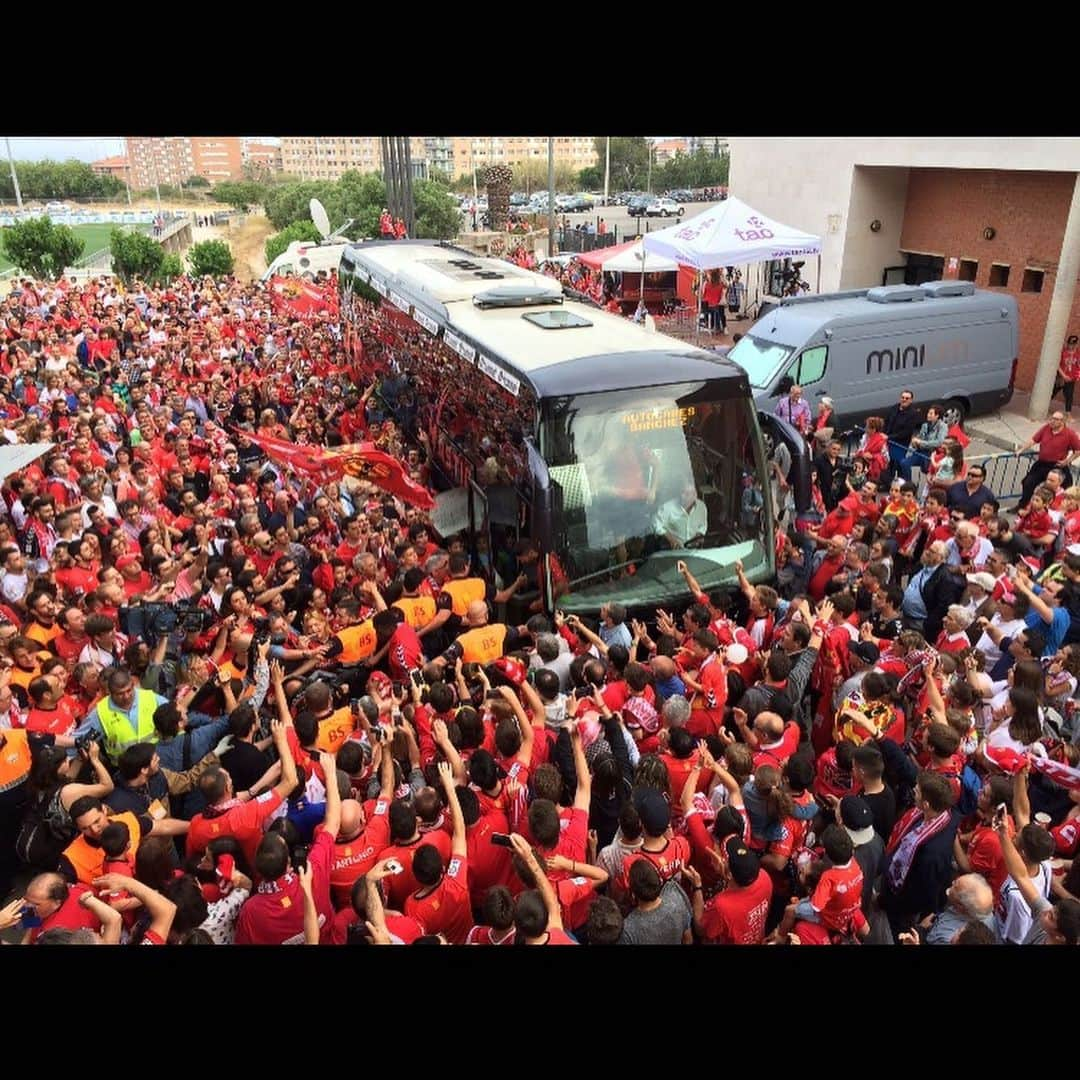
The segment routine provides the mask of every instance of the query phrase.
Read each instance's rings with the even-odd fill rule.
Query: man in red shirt
[[[514,878],[509,848],[492,843],[492,835],[510,833],[508,818],[503,810],[492,807],[482,814],[480,800],[472,787],[458,789],[458,798],[466,828],[470,897],[473,908],[480,909],[489,889],[498,885],[510,887]]]
[[[361,804],[353,799],[343,800],[340,829],[334,847],[330,881],[334,906],[339,910],[348,906],[354,882],[374,866],[382,850],[388,846],[390,837],[388,812],[394,790],[394,762],[391,754],[383,752],[380,764],[380,791],[371,813],[366,818]]]
[[[613,898],[618,899],[627,895],[629,887],[629,869],[633,862],[644,857],[653,863],[664,882],[674,879],[690,861],[690,845],[685,836],[668,836],[671,817],[670,807],[665,797],[653,789],[641,788],[634,795],[634,804],[640,817],[645,838],[641,847],[635,852],[625,857],[621,871],[612,886]]]
[[[834,577],[843,571],[846,555],[846,539],[841,536],[835,536],[828,540],[826,553],[817,567],[812,573],[807,588],[807,592],[811,599],[818,603],[824,599],[827,587]]]
[[[61,928],[73,930],[87,929],[99,934],[102,928],[102,921],[99,914],[82,902],[83,895],[95,896],[92,887],[82,883],[69,885],[59,873],[44,873],[33,878],[26,889],[24,897],[25,905],[33,909],[35,918],[42,920],[40,924],[29,928],[24,938],[24,943],[34,944],[42,934],[52,929]]]
[[[467,841],[465,824],[453,779],[453,770],[448,762],[439,762],[438,771],[451,817],[452,830],[450,859],[444,874],[441,852],[432,844],[422,844],[417,851],[413,865],[414,873],[422,888],[406,899],[404,914],[413,917],[423,924],[429,934],[443,934],[451,944],[463,944],[473,924],[468,881]]]
[[[153,582],[150,574],[143,569],[139,556],[132,554],[125,554],[118,559],[115,564],[123,579],[123,586],[125,598],[129,600],[134,597],[141,596],[153,588]]]
[[[771,877],[761,866],[757,855],[746,846],[741,837],[730,837],[726,843],[726,854],[731,881],[725,889],[710,899],[708,905],[704,905],[700,876],[693,887],[694,917],[702,938],[707,943],[729,945],[760,945],[764,942],[766,923],[773,890]]]
[[[993,890],[994,902],[998,902],[1001,889],[1009,876],[1002,851],[1000,835],[993,827],[993,819],[998,805],[1003,804],[1009,809],[1012,801],[1012,783],[1009,778],[995,775],[989,778],[980,790],[977,802],[978,821],[972,832],[962,834],[958,832],[954,840],[954,858],[961,873],[980,873]],[[1008,824],[1010,834],[1015,833],[1015,827],[1010,817]]]
[[[66,695],[59,679],[51,674],[34,678],[26,688],[31,703],[25,726],[29,732],[47,733],[53,735],[57,746],[70,747],[75,745],[73,734],[81,718],[81,709],[73,699]]]
[[[237,799],[229,772],[221,767],[212,767],[200,778],[199,787],[207,803],[207,809],[192,818],[186,841],[186,853],[188,857],[201,853],[214,838],[231,835],[239,841],[249,862],[254,862],[256,851],[262,838],[265,823],[299,782],[294,759],[288,743],[285,726],[279,720],[271,724],[272,737],[281,761],[281,778],[272,790],[246,802]]]
[[[1039,428],[1025,444],[1017,446],[1017,453],[1021,454],[1038,444],[1038,458],[1022,482],[1020,505],[1027,505],[1036,487],[1045,481],[1047,474],[1056,466],[1063,470],[1064,487],[1071,486],[1072,478],[1069,465],[1080,450],[1080,436],[1066,425],[1064,413],[1055,410],[1051,415],[1048,423]]]
[[[81,608],[72,606],[62,610],[59,621],[63,632],[52,640],[51,646],[61,660],[75,662],[83,649],[89,642],[89,637],[85,632],[85,614]]]
[[[719,643],[713,631],[705,629],[695,632],[689,646],[689,652],[698,666],[697,679],[684,672],[682,678],[685,685],[695,693],[691,701],[691,718],[687,726],[690,734],[696,738],[703,738],[716,733],[722,728],[724,720],[724,709],[727,699],[727,675],[724,662],[717,651]]]
[[[420,848],[425,844],[436,847],[444,866],[449,860],[451,852],[451,837],[441,829],[424,835],[419,831],[417,816],[412,806],[400,799],[392,802],[389,810],[390,846],[386,847],[379,856],[380,860],[393,859],[402,866],[402,872],[388,877],[385,881],[388,905],[397,910],[404,910],[406,899],[420,888],[413,866],[414,860]]]
[[[255,892],[241,907],[236,927],[235,943],[266,945],[298,944],[304,941],[304,891],[292,862],[292,854],[285,839],[279,833],[269,833],[262,838],[253,862],[260,879]],[[320,756],[323,770],[331,779],[326,788],[326,812],[323,824],[317,827],[307,860],[311,873],[311,888],[323,940],[328,940],[333,916],[330,881],[335,837],[340,830],[342,805],[337,784],[333,756],[324,753]],[[274,736],[283,760],[288,750],[284,737]],[[291,769],[295,786],[295,766]]]

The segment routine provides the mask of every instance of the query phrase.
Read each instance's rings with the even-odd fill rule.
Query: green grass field
[[[109,246],[110,236],[112,229],[119,226],[111,224],[88,224],[72,226],[73,230],[85,244],[83,256],[88,256],[100,250]],[[12,265],[0,247],[0,272],[10,269]],[[149,231],[151,226],[147,224],[121,226],[125,228],[134,228],[143,231]]]

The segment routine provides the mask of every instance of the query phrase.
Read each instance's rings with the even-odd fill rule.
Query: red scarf
[[[927,823],[922,812],[914,806],[904,814],[895,826],[886,849],[887,853],[893,856],[886,875],[890,886],[895,891],[902,889],[919,849],[925,842],[945,829],[950,821],[950,814],[947,809]]]

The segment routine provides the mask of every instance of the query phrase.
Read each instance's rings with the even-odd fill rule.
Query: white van
[[[316,243],[309,241],[293,241],[284,252],[274,259],[262,277],[264,282],[275,276],[295,276],[313,279],[319,271],[329,272],[339,267],[342,251],[350,244],[346,242],[336,243]]]
[[[939,281],[917,286],[891,286],[785,299],[760,318],[726,356],[746,370],[758,408],[772,414],[781,395],[798,382],[813,412],[818,398],[830,396],[839,422],[845,427],[884,413],[897,403],[901,390],[911,389],[920,408],[942,403],[948,424],[1002,407],[1012,397],[1019,347],[1017,300],[1010,294],[975,289],[971,282]]]

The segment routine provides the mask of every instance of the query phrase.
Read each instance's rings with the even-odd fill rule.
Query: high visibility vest
[[[86,885],[91,885],[94,879],[102,875],[106,856],[103,848],[91,846],[81,834],[64,850],[63,854],[73,866],[79,882]],[[122,822],[128,826],[132,852],[137,850],[141,840],[141,831],[137,817],[131,811],[109,815],[109,822]]]
[[[435,615],[436,609],[434,598],[427,596],[409,597],[403,596],[394,602],[393,606],[398,608],[404,612],[407,624],[414,629],[419,629],[431,622]]]
[[[15,789],[27,780],[30,772],[32,758],[27,731],[20,729],[9,729],[4,731],[5,742],[0,751],[0,794]]]
[[[470,602],[486,599],[486,584],[482,578],[469,577],[471,578],[450,579],[444,584],[443,589],[451,598],[453,614],[459,617],[465,617]]]
[[[345,665],[354,664],[372,655],[376,651],[377,635],[371,619],[356,625],[347,627],[339,631],[334,635],[341,641],[342,650],[338,658]]]
[[[108,694],[98,702],[95,710],[104,736],[104,748],[107,755],[115,762],[126,747],[143,742],[157,743],[159,735],[154,725],[153,717],[157,707],[156,695],[151,691],[139,687],[135,690],[137,706],[135,729],[132,725],[128,713],[119,711],[111,706]]]
[[[465,632],[456,639],[463,651],[463,662],[470,663],[488,664],[501,657],[508,628],[503,624],[491,624]]]
[[[319,721],[316,746],[320,751],[335,754],[356,728],[356,720],[350,707],[344,707],[335,711],[328,717]]]

